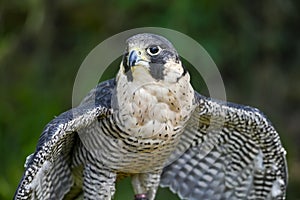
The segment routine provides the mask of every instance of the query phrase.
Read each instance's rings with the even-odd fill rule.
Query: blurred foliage
[[[153,26],[169,28],[185,33],[199,42],[210,54],[221,71],[226,88],[228,100],[257,107],[267,114],[281,135],[282,141],[288,152],[288,160],[290,177],[287,197],[291,200],[300,199],[300,153],[300,137],[299,132],[300,124],[300,40],[299,1],[293,0],[287,0],[243,1],[231,0],[221,2],[205,0],[201,1],[145,0],[138,1],[122,0],[118,1],[72,0],[35,0],[15,1],[1,0],[0,5],[0,147],[0,199],[11,199],[23,172],[23,166],[26,156],[33,152],[40,133],[47,122],[51,120],[54,116],[71,107],[71,95],[73,83],[78,69],[85,56],[98,44],[110,36],[125,30],[138,27]],[[118,187],[117,199],[132,199],[132,193],[129,182],[125,179]],[[170,196],[170,191],[160,189],[158,199],[176,199]]]

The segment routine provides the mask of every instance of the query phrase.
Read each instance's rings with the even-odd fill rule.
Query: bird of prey
[[[163,37],[155,34],[144,33],[132,36],[126,42],[127,46],[116,78],[99,83],[85,98],[79,106],[63,113],[51,121],[44,129],[39,139],[35,152],[26,159],[25,171],[15,194],[15,199],[75,199],[79,197],[86,199],[113,199],[116,181],[125,176],[131,176],[133,188],[136,200],[154,200],[159,186],[168,187],[182,199],[194,200],[205,199],[256,199],[285,199],[287,182],[287,167],[285,153],[278,134],[270,122],[258,109],[212,99],[201,95],[192,89],[188,72],[181,63],[180,57],[171,43]]]

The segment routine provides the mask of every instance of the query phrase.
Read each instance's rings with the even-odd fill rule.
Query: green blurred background
[[[0,199],[11,199],[23,172],[23,166],[26,156],[33,152],[39,136],[44,126],[55,116],[71,107],[72,88],[76,73],[86,55],[100,42],[115,34],[128,29],[149,26],[169,28],[185,33],[199,42],[208,51],[220,70],[226,87],[228,101],[254,106],[259,108],[269,117],[280,134],[288,153],[289,181],[287,199],[291,200],[300,199],[300,72],[300,33],[299,0],[259,0],[247,1],[230,0],[219,2],[206,0],[202,1],[143,0],[139,1],[119,0],[121,1],[69,0],[34,0],[16,1],[0,0],[0,7],[0,164]],[[116,199],[132,199],[132,191],[127,179],[119,184]],[[158,199],[177,199],[167,190],[160,190]]]

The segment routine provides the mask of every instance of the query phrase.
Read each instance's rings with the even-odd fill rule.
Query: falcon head
[[[152,136],[164,129],[166,131],[176,129],[179,127],[182,128],[192,112],[194,95],[194,91],[190,83],[190,79],[189,75],[182,65],[178,54],[174,47],[168,40],[161,36],[147,33],[133,35],[127,41],[127,45],[116,80],[115,98],[113,98],[113,107],[121,117],[121,124],[134,133],[145,136]]]
[[[130,37],[127,41],[127,47],[125,51],[121,65],[120,73],[126,74],[128,81],[138,80],[139,79],[145,81],[158,81],[172,83],[176,83],[182,77],[186,74],[186,70],[182,66],[179,56],[177,52],[173,46],[168,40],[161,36],[147,33],[139,34]]]

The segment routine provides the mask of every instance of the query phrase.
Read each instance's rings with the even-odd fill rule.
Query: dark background
[[[173,29],[188,35],[199,42],[209,53],[219,68],[225,83],[228,101],[257,107],[269,117],[280,134],[283,144],[288,151],[289,181],[287,200],[300,199],[300,133],[300,41],[299,0],[261,0],[245,1],[231,0],[219,2],[206,0],[202,1],[173,1],[149,0],[135,1],[123,0],[119,1],[47,0],[37,0],[17,1],[1,0],[0,5],[0,157],[0,199],[11,199],[23,172],[23,166],[26,156],[33,152],[39,136],[44,126],[55,116],[71,107],[72,89],[76,73],[86,55],[103,40],[122,31],[138,27],[153,26]],[[127,179],[119,185],[116,199],[132,199],[132,191]],[[158,199],[174,199],[168,191],[160,190]]]

